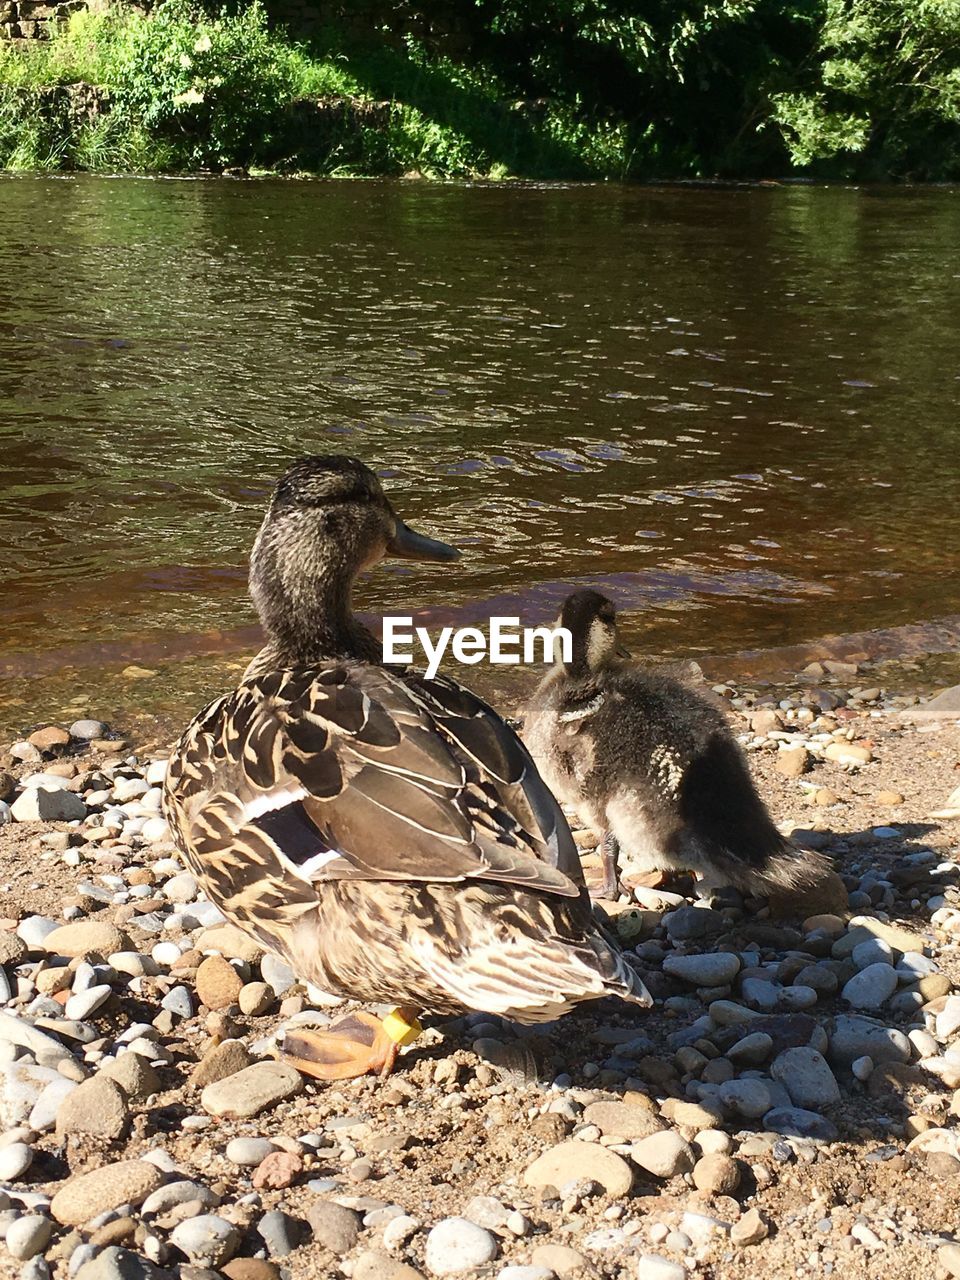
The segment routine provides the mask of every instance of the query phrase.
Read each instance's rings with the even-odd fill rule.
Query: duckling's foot
[[[592,897],[612,901],[616,901],[619,895],[619,864],[620,847],[617,838],[611,831],[607,831],[604,835],[601,848],[601,863],[602,879],[598,888],[590,893]]]
[[[302,1073],[326,1080],[351,1079],[372,1072],[379,1072],[381,1079],[388,1077],[394,1067],[400,1046],[414,1042],[421,1029],[415,1017],[407,1010],[397,1010],[381,1020],[369,1013],[361,1011],[341,1018],[324,1030],[306,1029],[290,1030],[284,1037],[283,1056]]]

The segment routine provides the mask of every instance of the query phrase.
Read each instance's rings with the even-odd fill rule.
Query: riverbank
[[[879,19],[866,0],[856,0],[841,16],[825,4],[795,5],[766,0],[740,5],[693,4],[680,14],[668,3],[649,5],[641,20],[630,5],[602,3],[487,6],[385,5],[376,1],[317,9],[288,0],[263,8],[259,2],[218,13],[188,0],[163,0],[147,12],[118,3],[91,14],[82,0],[64,6],[36,0],[5,0],[0,6],[0,169],[109,172],[245,171],[450,178],[625,179],[798,176],[945,181],[960,177],[955,81],[958,57],[956,18],[894,2]]]
[[[960,1275],[954,1232],[960,1209],[960,1070],[955,1043],[960,1017],[959,839],[960,708],[884,689],[875,669],[827,660],[784,685],[716,684],[777,822],[834,858],[837,876],[804,902],[725,901],[711,910],[690,907],[689,883],[639,884],[611,911],[627,944],[636,947],[657,1005],[642,1017],[610,1004],[528,1035],[488,1017],[428,1022],[386,1086],[367,1081],[320,1087],[270,1063],[279,1030],[293,1021],[329,1018],[331,1005],[221,923],[176,860],[157,806],[170,732],[91,722],[46,727],[0,756],[16,821],[0,827],[3,1125],[0,1170],[8,1248],[2,1274],[43,1274],[42,1255],[54,1277],[199,1276],[188,1263],[233,1280],[272,1280],[280,1273],[399,1280],[454,1274],[516,1280],[769,1278],[851,1271],[867,1280]],[[578,834],[589,876],[595,871],[590,833]],[[43,800],[27,779],[50,774]]]

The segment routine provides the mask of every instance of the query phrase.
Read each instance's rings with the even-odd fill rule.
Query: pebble
[[[48,784],[38,787],[32,787],[21,792],[17,799],[10,807],[11,814],[14,820],[22,823],[81,820],[87,816],[87,806],[77,795],[61,787],[55,787]]]
[[[227,1145],[225,1151],[226,1158],[232,1163],[246,1167],[253,1167],[257,1166],[276,1149],[273,1143],[267,1139],[252,1137],[238,1137],[230,1141]]]
[[[295,1250],[300,1242],[300,1231],[297,1222],[283,1211],[276,1209],[265,1213],[258,1225],[258,1233],[266,1245],[268,1253],[273,1257],[286,1257]]]
[[[441,1221],[429,1231],[426,1239],[425,1258],[427,1269],[435,1276],[457,1275],[475,1270],[494,1260],[498,1252],[498,1243],[490,1232],[463,1218],[451,1217]]]
[[[698,1190],[714,1195],[732,1195],[739,1185],[741,1175],[739,1164],[728,1155],[718,1153],[705,1155],[694,1165],[692,1173],[694,1184]]]
[[[81,1020],[88,1018],[108,1001],[113,994],[113,988],[108,984],[99,984],[80,991],[72,996],[66,1001],[64,1012],[67,1018]]]
[[[81,741],[89,741],[103,738],[108,731],[108,726],[102,722],[92,719],[79,719],[69,726],[69,737]]]
[[[724,1106],[734,1113],[748,1119],[758,1119],[771,1109],[773,1100],[769,1086],[762,1080],[742,1078],[725,1082],[719,1086],[719,1097]]]
[[[202,1266],[217,1268],[231,1257],[240,1243],[240,1232],[233,1224],[216,1215],[203,1214],[178,1224],[173,1230],[170,1236],[171,1243],[192,1262]]]
[[[315,1239],[321,1245],[339,1256],[348,1253],[355,1245],[359,1237],[361,1226],[360,1214],[331,1200],[319,1200],[310,1207],[307,1217]]]
[[[196,978],[197,993],[202,1004],[213,1010],[220,1010],[236,1003],[243,985],[243,981],[235,968],[221,955],[213,955],[204,959],[197,969]]]
[[[124,1204],[137,1206],[164,1181],[164,1175],[146,1160],[126,1160],[104,1166],[72,1178],[61,1187],[54,1196],[50,1206],[51,1215],[64,1226],[78,1226],[103,1213]]]
[[[33,1148],[23,1142],[12,1142],[0,1149],[0,1183],[9,1183],[17,1181],[30,1168],[33,1158]]]
[[[643,1138],[664,1128],[663,1123],[651,1109],[622,1102],[600,1101],[588,1105],[583,1112],[582,1120],[586,1125],[597,1126],[602,1136],[610,1136],[625,1141]]]
[[[7,1249],[13,1258],[20,1260],[30,1259],[45,1249],[51,1237],[54,1225],[48,1217],[34,1214],[29,1214],[18,1218],[8,1227],[5,1240]]]
[[[694,1168],[695,1158],[692,1148],[679,1134],[672,1130],[664,1130],[633,1144],[630,1151],[631,1159],[642,1168],[660,1178],[668,1179],[690,1171]]]
[[[609,1196],[616,1198],[628,1194],[633,1184],[633,1172],[629,1164],[618,1154],[598,1144],[571,1139],[545,1151],[527,1168],[523,1176],[524,1185],[535,1187],[552,1186],[558,1189],[571,1182],[587,1179],[601,1185]]]
[[[110,923],[93,920],[85,920],[62,925],[47,933],[44,939],[43,945],[48,954],[74,958],[95,952],[103,957],[132,948],[130,940],[120,929]]]
[[[810,1047],[796,1047],[785,1051],[777,1056],[770,1068],[771,1077],[785,1087],[793,1104],[797,1107],[814,1110],[832,1105],[840,1101],[841,1092],[833,1072],[822,1054]]]
[[[757,1209],[751,1208],[741,1216],[739,1220],[732,1225],[730,1236],[732,1243],[741,1246],[749,1246],[757,1244],[767,1237],[769,1228]]]
[[[571,1247],[558,1244],[543,1244],[534,1249],[530,1259],[532,1263],[553,1271],[559,1277],[573,1276],[580,1272],[589,1272],[590,1264],[586,1256]]]
[[[215,1207],[219,1202],[219,1197],[204,1185],[191,1180],[184,1179],[167,1183],[150,1194],[143,1202],[140,1209],[142,1215],[150,1216],[161,1215],[180,1205],[197,1202],[204,1207]]]
[[[670,1260],[659,1254],[641,1254],[637,1260],[638,1266],[637,1274],[640,1280],[687,1280],[688,1276],[687,1269],[682,1264]]]
[[[56,1114],[56,1130],[58,1135],[85,1134],[112,1140],[120,1138],[126,1131],[130,1116],[127,1100],[124,1092],[116,1082],[103,1075],[97,1075],[76,1086],[63,1100]]]
[[[898,987],[897,975],[889,962],[878,962],[870,964],[852,977],[844,986],[841,993],[844,999],[855,1008],[869,1010],[879,1009]]]
[[[662,971],[697,986],[724,986],[733,981],[740,969],[740,959],[736,954],[725,952],[714,952],[701,955],[670,955],[665,958]]]
[[[763,1118],[764,1127],[770,1132],[828,1142],[835,1141],[838,1135],[836,1127],[832,1122],[812,1111],[796,1107],[778,1107],[768,1112]]]
[[[839,1015],[834,1021],[834,1027],[829,1039],[829,1057],[841,1065],[849,1065],[853,1060],[862,1056],[869,1056],[874,1063],[891,1062],[909,1062],[912,1056],[910,1042],[904,1033],[873,1019],[854,1015]]]
[[[230,1119],[248,1119],[303,1091],[303,1081],[296,1069],[286,1063],[265,1061],[255,1064],[225,1078],[208,1085],[201,1094],[201,1105],[210,1115]]]
[[[284,1150],[270,1152],[257,1167],[252,1178],[252,1186],[256,1189],[284,1189],[293,1185],[303,1171],[304,1165],[300,1155]]]
[[[190,1084],[197,1088],[204,1089],[215,1082],[223,1080],[240,1072],[254,1064],[246,1046],[242,1041],[235,1039],[226,1039],[210,1048],[191,1073]]]

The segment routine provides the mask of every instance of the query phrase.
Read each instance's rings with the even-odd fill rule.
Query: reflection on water
[[[457,571],[389,565],[359,591],[368,609],[397,612],[414,602],[431,617],[550,616],[569,584],[598,583],[619,602],[632,648],[676,656],[790,644],[827,633],[901,624],[960,612],[960,559],[954,530],[960,483],[955,457],[960,206],[957,191],[431,186],[401,184],[111,180],[0,178],[0,431],[3,435],[0,666],[17,698],[29,676],[65,673],[78,696],[95,701],[101,664],[252,646],[243,564],[271,480],[301,451],[353,451],[381,470],[402,514],[465,550]]]

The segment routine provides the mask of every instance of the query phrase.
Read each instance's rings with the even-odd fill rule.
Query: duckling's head
[[[572,593],[564,602],[558,623],[569,632],[571,637],[571,658],[564,665],[571,676],[581,679],[618,665],[622,659],[629,656],[619,643],[615,606],[610,600],[595,590],[587,589]]]
[[[347,627],[350,619],[350,592],[355,576],[389,555],[418,560],[452,561],[460,556],[455,548],[415,532],[398,517],[374,472],[358,459],[340,455],[313,455],[297,460],[277,482],[253,548],[250,563],[250,592],[265,629],[286,654],[300,659],[320,641],[322,649],[332,649],[326,633]]]

